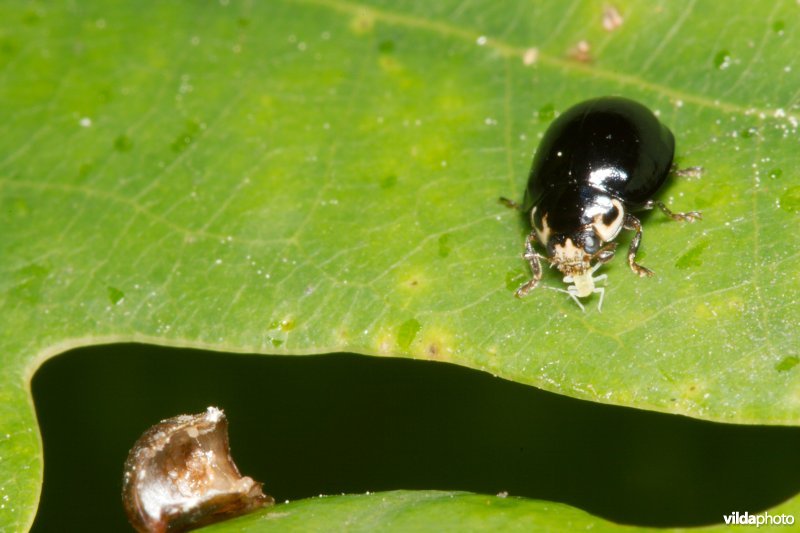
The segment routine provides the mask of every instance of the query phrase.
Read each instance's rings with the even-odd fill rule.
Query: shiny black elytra
[[[618,243],[613,242],[622,229],[636,231],[626,256],[631,270],[641,276],[653,276],[652,271],[636,263],[635,259],[642,235],[641,223],[631,212],[657,206],[673,220],[694,221],[701,218],[700,212],[673,213],[662,203],[652,199],[673,169],[674,135],[644,106],[627,98],[603,97],[579,103],[561,114],[548,128],[536,152],[530,173],[522,209],[529,216],[532,230],[526,241],[524,258],[530,263],[533,278],[518,289],[515,294],[521,298],[538,285],[542,275],[540,260],[547,260],[564,274],[563,282],[570,284],[565,291],[584,309],[578,298],[600,293],[599,310],[602,305],[604,289],[594,284],[607,276],[593,276],[597,269],[613,257]],[[536,241],[546,248],[547,256],[541,256],[533,249]],[[681,172],[685,174],[698,172],[700,168],[694,167]]]

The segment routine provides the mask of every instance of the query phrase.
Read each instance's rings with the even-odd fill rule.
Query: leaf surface
[[[616,27],[599,3],[460,2],[304,1],[124,4],[98,1],[76,3],[4,2],[0,12],[0,256],[0,365],[0,527],[23,528],[32,519],[43,469],[28,380],[43,360],[72,347],[120,340],[266,354],[301,354],[345,351],[449,361],[578,398],[731,422],[796,425],[800,419],[798,268],[800,185],[798,178],[798,6],[789,0],[765,5],[738,0],[721,9],[712,3],[623,1],[613,3],[622,24]],[[561,293],[540,288],[521,301],[511,295],[530,273],[520,257],[527,229],[515,213],[497,204],[497,196],[521,197],[536,142],[555,114],[580,100],[604,94],[626,95],[652,107],[677,136],[679,164],[704,166],[702,177],[671,181],[660,197],[676,210],[703,210],[704,221],[691,225],[668,222],[658,213],[646,214],[641,259],[658,277],[637,279],[619,257],[603,269],[609,280],[602,314],[590,299],[585,314]],[[555,273],[546,274],[544,286],[563,287]]]
[[[353,531],[440,531],[444,529],[456,531],[613,531],[617,532],[644,531],[671,532],[684,531],[688,529],[643,528],[612,523],[563,504],[504,496],[482,495],[460,492],[414,491],[396,491],[361,495],[329,496],[282,504],[236,519],[211,526],[202,530],[211,533],[290,531],[344,530]],[[794,501],[769,511],[778,520],[784,520],[786,515],[797,516],[799,509]],[[728,531],[729,527],[718,525],[688,530],[701,532]],[[769,531],[779,531],[787,526],[780,523],[759,526]]]

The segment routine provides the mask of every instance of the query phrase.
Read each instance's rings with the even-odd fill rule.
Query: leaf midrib
[[[567,71],[586,75],[650,91],[676,101],[693,104],[706,109],[716,110],[728,114],[755,116],[762,120],[775,119],[783,119],[793,121],[800,121],[800,114],[787,112],[782,108],[770,109],[755,107],[748,107],[679,90],[645,80],[638,76],[602,68],[593,63],[585,63],[553,55],[537,49],[537,60],[530,66],[540,63]],[[402,26],[426,31],[448,37],[454,37],[463,41],[475,43],[479,37],[485,38],[484,48],[491,49],[506,58],[517,58],[522,64],[525,54],[534,46],[523,48],[473,30],[460,28],[445,22],[429,20],[410,15],[403,14],[344,0],[282,0],[294,3],[304,3],[351,15],[366,14],[389,25]]]

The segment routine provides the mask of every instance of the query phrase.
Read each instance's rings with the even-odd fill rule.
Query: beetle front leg
[[[659,201],[650,200],[645,203],[644,209],[652,209],[656,206],[660,208],[665,214],[673,220],[693,222],[697,220],[702,220],[702,213],[697,211],[683,212],[672,212],[663,202]]]
[[[630,214],[626,214],[624,220],[623,228],[636,231],[635,235],[630,244],[628,252],[628,263],[633,272],[642,277],[648,276],[646,277],[652,276],[654,272],[636,263],[635,258],[642,236],[642,229],[640,221],[637,218]]]
[[[518,288],[514,295],[519,298],[523,297],[536,287],[542,277],[541,264],[540,262],[541,256],[534,250],[533,245],[537,240],[534,230],[528,236],[526,240],[525,251],[523,258],[529,262],[532,273],[532,279]]]
[[[609,262],[614,256],[617,245],[616,241],[607,243],[591,256],[591,261],[597,260],[599,264],[603,264]]]
[[[678,168],[677,164],[673,163],[671,167],[670,172],[679,177],[689,177],[693,178],[700,177],[703,173],[705,169],[701,166],[694,166],[682,168]]]

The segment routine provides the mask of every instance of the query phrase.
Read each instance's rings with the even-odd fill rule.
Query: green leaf
[[[623,24],[605,29],[600,3],[461,2],[351,2],[331,0],[195,3],[97,1],[74,3],[4,2],[0,16],[0,253],[0,528],[23,529],[32,519],[42,474],[41,449],[29,389],[30,378],[42,361],[72,347],[115,341],[138,341],[232,352],[302,354],[341,351],[449,361],[574,397],[722,421],[770,424],[800,423],[800,370],[798,361],[798,193],[797,4],[788,0],[765,5],[739,0],[727,4],[630,1],[613,2]],[[495,202],[499,195],[520,198],[536,141],[554,115],[579,100],[603,94],[627,95],[651,106],[676,135],[680,164],[705,166],[703,177],[673,181],[660,197],[677,210],[701,209],[705,220],[691,225],[668,222],[657,213],[644,216],[643,263],[658,273],[654,279],[638,279],[619,257],[604,269],[610,279],[602,314],[590,299],[586,314],[556,291],[538,289],[522,301],[512,291],[529,273],[520,257],[526,229],[516,214]],[[545,286],[563,286],[555,273],[546,274]]]
[[[496,531],[522,532],[537,531],[686,531],[686,529],[640,528],[615,524],[562,504],[502,496],[493,496],[456,492],[416,491],[396,491],[363,495],[329,496],[277,505],[240,518],[210,526],[201,531],[224,533],[243,532],[347,530],[352,532],[367,531]],[[800,509],[796,502],[775,507],[769,514],[777,518],[784,515],[797,516]],[[698,531],[717,531],[728,530],[724,525],[713,527],[697,528]],[[779,531],[785,525],[775,525],[767,530]]]
[[[328,530],[369,531],[441,531],[445,529],[453,531],[506,531],[561,530],[576,531],[599,528],[614,529],[616,525],[562,504],[507,497],[480,495],[458,492],[416,491],[397,491],[362,495],[348,495],[323,497],[277,505],[244,517],[205,528],[207,532],[257,532],[301,530],[310,531]],[[615,529],[628,529],[617,525]]]

